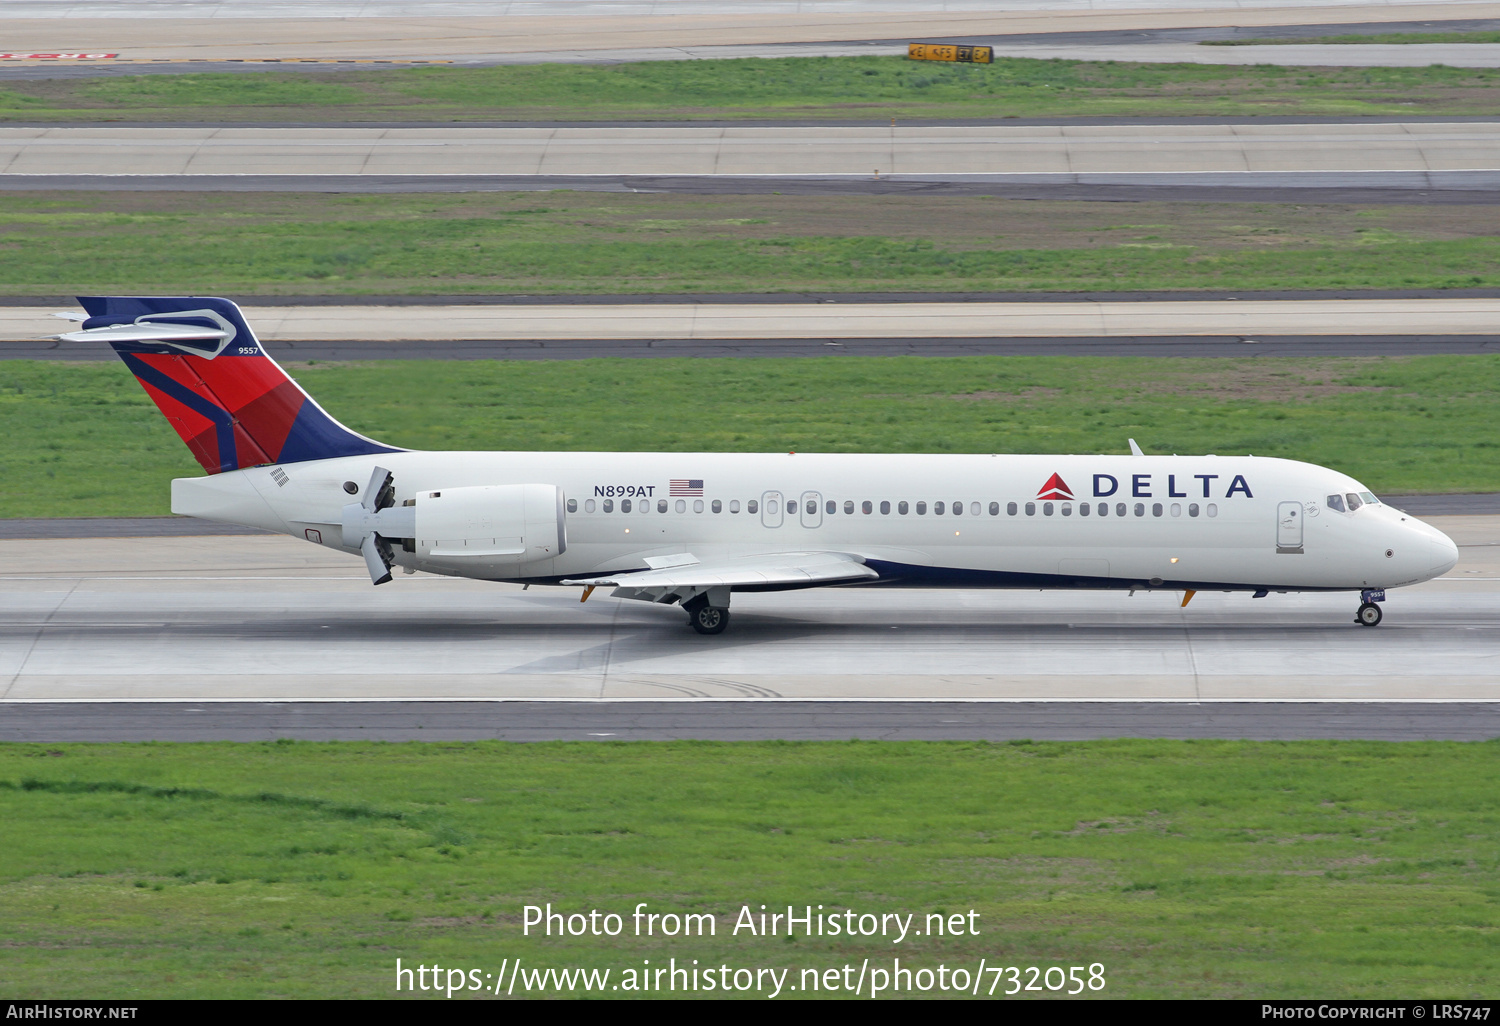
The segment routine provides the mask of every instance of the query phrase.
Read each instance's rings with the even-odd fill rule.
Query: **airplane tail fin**
[[[233,301],[201,297],[78,297],[89,316],[80,330],[55,337],[67,341],[108,341],[210,475],[252,466],[402,451],[353,432],[328,415],[264,350]]]

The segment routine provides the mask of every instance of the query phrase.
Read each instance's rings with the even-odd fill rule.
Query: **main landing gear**
[[[729,621],[729,611],[727,607],[709,605],[708,594],[701,594],[681,604],[688,616],[690,626],[698,633],[704,635],[713,635],[721,633],[726,629]]]
[[[1374,627],[1379,625],[1383,618],[1383,613],[1378,603],[1384,601],[1385,593],[1383,589],[1371,589],[1361,592],[1362,603],[1356,614],[1355,623],[1365,627]]]

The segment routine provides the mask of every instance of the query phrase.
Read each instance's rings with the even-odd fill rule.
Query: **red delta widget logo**
[[[1129,495],[1135,498],[1151,498],[1158,497],[1179,498],[1194,497],[1213,498],[1218,488],[1225,488],[1221,496],[1226,499],[1239,495],[1253,499],[1253,493],[1243,475],[1233,475],[1225,486],[1220,474],[1165,474],[1165,493],[1157,491],[1164,482],[1153,481],[1154,474],[1130,474]],[[1037,500],[1074,500],[1075,494],[1058,473],[1053,473],[1037,493]],[[1114,496],[1121,490],[1121,481],[1113,475],[1096,473],[1092,477],[1092,497],[1099,498]]]

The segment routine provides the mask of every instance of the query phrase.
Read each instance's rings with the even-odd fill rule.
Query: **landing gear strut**
[[[729,620],[729,608],[710,605],[707,594],[700,594],[681,605],[687,613],[690,625],[698,634],[711,635],[722,633],[727,627]]]
[[[1384,617],[1382,611],[1377,603],[1384,600],[1385,596],[1384,590],[1378,589],[1366,590],[1361,593],[1362,603],[1359,607],[1356,616],[1355,623],[1365,627],[1374,627],[1379,625]]]

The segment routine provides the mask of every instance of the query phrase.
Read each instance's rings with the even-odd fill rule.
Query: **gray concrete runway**
[[[408,58],[491,59],[517,53],[663,49],[734,44],[745,46],[845,40],[895,40],[1089,30],[1155,30],[1177,28],[1423,21],[1495,18],[1500,11],[1494,3],[1345,0],[1083,0],[650,0],[644,2],[545,0],[512,3],[440,2],[269,2],[253,0],[214,2],[140,2],[12,0],[0,8],[11,52],[117,52],[133,58],[204,59],[225,58]]]
[[[400,741],[506,740],[513,741],[768,740],[1081,740],[1128,737],[1159,738],[1430,740],[1477,741],[1500,737],[1500,703],[1117,703],[783,702],[760,700],[752,702],[533,702],[41,703],[0,706],[0,742],[259,741],[272,739]]]
[[[531,589],[416,575],[373,589],[356,561],[280,536],[0,540],[0,702],[116,701],[247,702],[494,700],[655,701],[779,699],[801,701],[906,701],[1325,702],[1500,701],[1500,516],[1432,517],[1461,544],[1460,564],[1447,578],[1391,594],[1385,624],[1372,631],[1352,624],[1355,597],[1201,594],[1184,610],[1176,593],[1114,594],[847,589],[736,596],[730,633],[709,639],[691,633],[678,610],[597,597],[580,606],[576,589]]]
[[[999,338],[913,337],[846,339],[620,339],[456,341],[420,340],[399,342],[282,340],[263,342],[266,351],[282,362],[440,359],[445,360],[563,360],[613,358],[763,358],[850,356],[1092,356],[1210,358],[1355,356],[1470,355],[1500,352],[1500,335],[1262,336],[1251,340],[1241,336],[1127,336]],[[0,361],[11,359],[87,362],[111,361],[114,355],[98,346],[39,339],[0,342]]]
[[[577,191],[742,195],[766,194],[807,195],[980,195],[1014,199],[1077,200],[1112,202],[1245,202],[1375,204],[1494,204],[1500,201],[1500,171],[1418,172],[1257,172],[1072,174],[892,175],[669,175],[417,175],[181,174],[159,175],[113,174],[0,174],[0,191],[203,192],[417,193]]]
[[[1493,191],[1493,172],[1500,171],[1500,122],[1344,124],[921,125],[788,127],[675,125],[652,128],[576,127],[497,128],[451,127],[375,128],[324,126],[301,128],[178,126],[133,127],[0,126],[0,175],[197,175],[420,176],[424,175],[561,176],[906,176],[911,183],[954,181],[987,175],[982,184],[1180,184],[1227,187],[1259,180],[1259,187],[1310,185],[1289,175],[1322,175],[1326,186],[1358,187],[1369,173],[1406,175],[1404,188],[1431,188],[1431,174],[1476,173],[1475,186]],[[1368,179],[1370,188],[1390,188],[1382,179]]]
[[[1470,336],[1491,339],[1500,320],[1500,299],[1477,295],[1435,299],[1358,299],[1119,301],[951,302],[939,296],[928,302],[864,303],[621,303],[416,306],[243,306],[245,317],[259,338],[268,342],[557,342],[669,340],[813,340],[840,345],[867,340],[955,339],[1238,338],[1248,347],[1265,336],[1282,339],[1281,352],[1291,351],[1285,340],[1295,336]],[[18,352],[37,352],[37,340],[68,329],[48,308],[0,306],[0,341],[0,351],[18,345]],[[56,351],[100,355],[97,343],[67,342]]]

